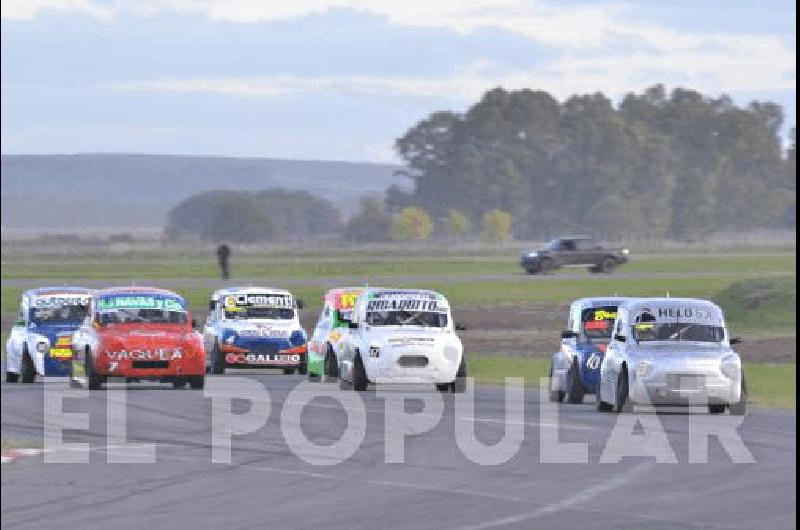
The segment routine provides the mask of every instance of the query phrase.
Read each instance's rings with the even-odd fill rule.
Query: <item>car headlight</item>
[[[539,254],[537,252],[533,251],[534,252],[530,252],[526,255],[529,257],[535,257]]]
[[[736,356],[725,356],[721,361],[720,369],[723,374],[729,378],[733,379],[739,376],[741,369],[741,364],[740,359]]]
[[[621,251],[622,254],[624,255],[628,255],[629,253],[629,249],[625,248],[624,247]]]
[[[647,361],[642,361],[637,364],[636,370],[636,374],[638,378],[643,378],[649,376],[652,372],[653,367],[651,363]]]

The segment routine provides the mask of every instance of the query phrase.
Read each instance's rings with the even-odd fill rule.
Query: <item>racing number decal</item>
[[[586,360],[586,367],[591,370],[595,370],[599,369],[602,361],[601,357],[598,354],[594,353]]]

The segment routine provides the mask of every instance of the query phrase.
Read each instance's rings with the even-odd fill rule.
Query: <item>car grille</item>
[[[705,388],[705,376],[696,374],[667,374],[666,379],[668,388],[675,390],[701,390]]]
[[[163,360],[146,361],[142,360],[135,360],[131,362],[134,369],[165,369],[169,368],[169,361]]]
[[[403,355],[398,358],[397,362],[399,366],[406,367],[423,367],[427,366],[429,361],[427,357],[423,355]]]

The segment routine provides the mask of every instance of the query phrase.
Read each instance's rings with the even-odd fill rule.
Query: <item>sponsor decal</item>
[[[617,311],[610,311],[603,309],[599,309],[594,312],[593,317],[595,321],[610,320],[615,320],[617,317]]]
[[[171,360],[180,359],[184,356],[181,348],[160,348],[152,350],[132,350],[106,351],[106,356],[111,360],[117,361],[124,360]]]
[[[55,296],[37,297],[34,301],[34,307],[39,308],[53,308],[51,309],[73,306],[87,305],[90,297],[87,295],[85,296]]]
[[[611,320],[589,320],[584,325],[584,330],[607,330],[611,324]]]
[[[244,353],[230,353],[226,355],[226,362],[229,364],[252,364],[257,365],[280,364],[299,364],[302,360],[302,355],[296,354],[272,354]]]
[[[447,309],[441,306],[437,300],[413,298],[387,298],[385,299],[377,299],[368,301],[367,312],[380,311],[414,311],[443,312]]]
[[[401,346],[413,344],[430,344],[435,342],[435,338],[419,337],[400,337],[398,338],[392,338],[388,339],[387,343],[397,346]]]
[[[132,296],[108,296],[97,299],[97,307],[99,311],[110,311],[120,309],[154,309],[172,311],[186,311],[182,302],[176,298],[161,296],[138,295]]]
[[[656,316],[660,319],[686,319],[709,320],[713,318],[711,312],[703,308],[683,307],[671,307],[667,308],[659,308]]]
[[[339,297],[339,310],[345,310],[354,308],[356,300],[357,300],[361,293],[360,291],[349,291],[345,292],[342,292]]]
[[[291,337],[291,330],[283,329],[277,329],[265,327],[241,329],[237,334],[239,337],[254,338],[265,338],[288,339]]]
[[[226,296],[224,300],[224,305],[228,311],[234,311],[241,307],[250,307],[279,308],[290,309],[294,308],[294,300],[291,294],[242,294]]]
[[[55,345],[50,349],[50,355],[52,358],[63,359],[69,359],[72,357],[71,340],[71,336],[61,336],[57,338]]]

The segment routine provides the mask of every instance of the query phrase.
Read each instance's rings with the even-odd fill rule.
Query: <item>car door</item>
[[[324,356],[327,349],[327,339],[332,327],[331,321],[333,312],[329,303],[326,302],[319,317],[309,342],[309,350],[320,356]]]
[[[575,247],[573,258],[573,264],[578,265],[584,265],[595,264],[597,261],[597,251],[595,242],[591,239],[578,239],[574,241]]]

